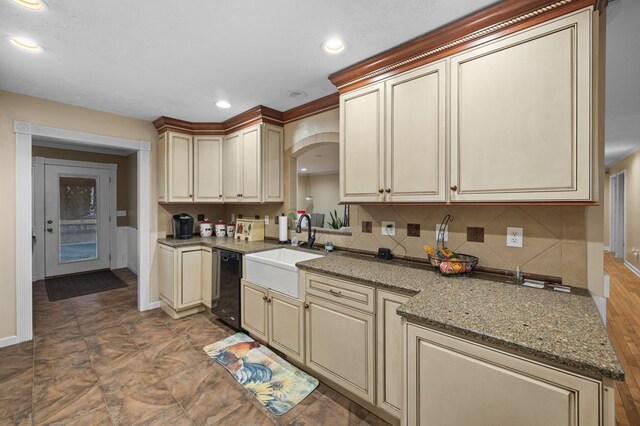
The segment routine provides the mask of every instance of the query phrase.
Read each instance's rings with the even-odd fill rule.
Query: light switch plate
[[[506,244],[509,247],[514,247],[523,248],[523,228],[515,227],[507,227]]]
[[[395,236],[396,234],[395,221],[382,221],[381,224],[381,234],[385,236]]]
[[[436,238],[436,242],[441,241],[440,239],[439,241],[440,235],[441,224],[436,224],[435,226]],[[448,241],[448,224],[444,229],[444,233],[442,242],[447,241]]]

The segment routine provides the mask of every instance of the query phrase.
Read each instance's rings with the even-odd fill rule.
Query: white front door
[[[47,277],[109,268],[111,248],[110,239],[110,169],[53,165],[45,165],[45,260],[45,273]]]

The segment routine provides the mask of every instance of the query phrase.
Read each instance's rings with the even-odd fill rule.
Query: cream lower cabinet
[[[406,325],[407,338],[406,349],[407,410],[405,421],[406,425],[575,425],[585,426],[605,424],[606,411],[603,407],[603,384],[595,380],[553,368],[494,349],[411,324]],[[608,388],[606,393],[614,393],[614,388]]]
[[[243,279],[241,283],[241,326],[255,338],[265,342],[291,359],[300,363],[304,363],[304,309],[302,301],[268,289]]]
[[[333,382],[365,401],[375,405],[375,289],[326,276],[307,273],[305,277],[305,304],[306,348],[305,365],[311,370]]]
[[[179,248],[174,248],[159,244],[158,248],[159,254],[159,292],[162,309],[174,318],[179,318],[203,311],[206,306],[211,307],[212,267],[212,248],[198,246]]]
[[[585,201],[591,198],[592,139],[591,130],[591,48],[591,11],[583,10],[461,53],[451,57],[451,201]]]
[[[402,377],[403,353],[402,338],[404,331],[401,317],[395,311],[406,302],[410,297],[382,290],[377,290],[376,301],[376,310],[377,336],[376,340],[377,352],[377,390],[376,405],[397,418],[401,418],[402,400]]]

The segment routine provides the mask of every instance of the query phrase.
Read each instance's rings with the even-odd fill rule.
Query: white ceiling
[[[606,53],[607,57],[606,80],[605,165],[609,167],[630,154],[640,149],[640,0],[611,0],[607,9],[607,34]]]
[[[297,160],[298,175],[302,176],[307,175],[334,174],[339,173],[339,144],[335,143],[331,143],[312,148],[312,149],[302,154]],[[307,170],[302,171],[303,168]]]
[[[17,50],[4,40],[0,40],[0,89],[148,120],[164,115],[191,121],[222,121],[259,104],[286,110],[336,91],[327,78],[329,74],[489,5],[496,0],[352,0],[348,1],[274,0],[194,0],[183,2],[167,0],[126,1],[48,0],[50,10],[43,12],[32,12],[17,6],[9,0],[0,0],[0,35],[25,35],[37,41],[47,49],[42,55]],[[640,148],[640,0],[616,0],[609,3],[607,37],[606,163],[610,165]],[[320,45],[325,39],[338,36],[347,40],[347,49],[340,55],[332,56],[322,51]],[[293,99],[286,93],[294,88],[308,93],[306,99]],[[221,98],[232,103],[231,109],[221,110],[212,104]]]
[[[15,5],[9,0],[0,0],[0,35],[25,35],[40,43],[47,51],[42,54],[23,53],[0,38],[0,89],[148,120],[164,115],[191,121],[222,121],[259,104],[284,111],[336,91],[327,78],[329,74],[489,5],[496,0],[322,0],[196,0],[184,1],[168,0],[124,1],[48,0],[50,11],[32,12]],[[332,56],[321,50],[321,44],[330,37],[341,37],[347,41],[347,49],[340,55]],[[293,99],[286,93],[295,88],[308,93],[307,99]],[[228,100],[233,106],[221,111],[213,105],[218,98]]]

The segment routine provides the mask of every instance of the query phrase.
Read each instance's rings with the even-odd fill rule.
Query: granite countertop
[[[245,254],[269,250],[284,247],[275,241],[245,241],[224,237],[206,237],[194,236],[189,239],[182,239],[166,238],[158,239],[158,243],[176,248],[183,247],[203,245],[209,247],[232,251]]]
[[[573,294],[523,287],[507,277],[474,273],[473,277],[443,277],[427,266],[399,261],[385,261],[363,256],[340,253],[334,253],[325,257],[297,263],[299,269],[330,275],[411,295],[409,301],[398,309],[398,313],[410,321],[504,349],[510,352],[594,377],[605,377],[617,380],[624,380],[624,372],[612,346],[594,303],[588,293],[583,291]]]

